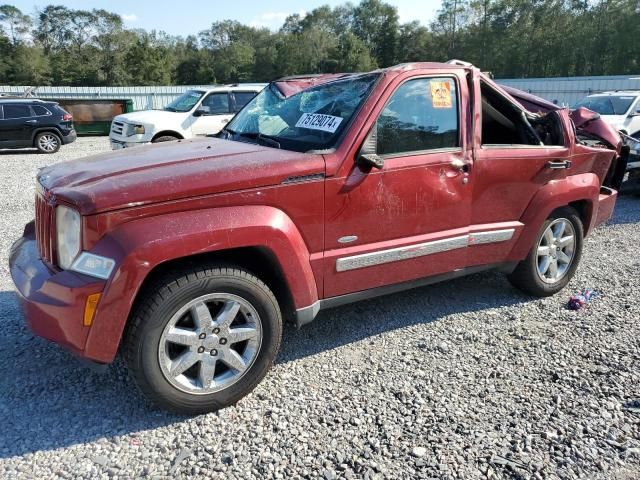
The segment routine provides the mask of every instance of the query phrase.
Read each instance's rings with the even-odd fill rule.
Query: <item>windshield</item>
[[[629,109],[632,103],[637,98],[634,96],[596,96],[585,98],[575,106],[575,108],[584,107],[603,115],[624,115]]]
[[[189,90],[168,104],[164,109],[165,111],[178,112],[186,112],[191,110],[197,102],[201,99],[204,94],[204,91]]]
[[[335,145],[356,111],[367,97],[379,74],[365,74],[325,83],[302,91],[294,95],[285,98],[275,85],[271,84],[246,105],[229,124],[224,131],[234,139],[249,138],[260,140],[269,139],[269,145],[300,152],[331,148]]]

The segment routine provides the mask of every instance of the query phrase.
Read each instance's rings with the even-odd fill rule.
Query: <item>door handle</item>
[[[24,122],[24,124],[29,125],[36,124],[37,122],[37,120],[28,120]]]
[[[547,162],[546,167],[552,169],[567,169],[571,167],[572,163],[570,160],[562,160],[558,161],[555,160]]]
[[[229,120],[227,119],[221,119],[221,123],[225,124],[228,123]]]
[[[463,173],[467,173],[469,170],[469,164],[459,159],[454,159],[451,163],[451,167]]]

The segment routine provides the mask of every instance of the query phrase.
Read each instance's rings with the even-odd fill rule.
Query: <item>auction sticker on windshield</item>
[[[300,128],[304,128],[323,131],[331,133],[335,132],[344,118],[324,114],[304,113],[300,118],[294,127]]]

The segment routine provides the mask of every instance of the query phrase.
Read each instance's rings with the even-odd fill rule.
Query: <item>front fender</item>
[[[585,173],[567,177],[563,179],[550,181],[540,189],[529,204],[520,220],[525,226],[522,233],[513,247],[508,257],[509,261],[520,261],[526,257],[534,242],[544,222],[554,210],[575,202],[584,202],[586,206],[583,215],[585,237],[594,228],[597,215],[598,201],[600,190],[600,179],[593,173]]]
[[[293,222],[283,211],[268,206],[242,206],[174,213],[141,219],[124,224],[108,234],[95,245],[91,252],[117,260],[117,267],[105,288],[88,337],[85,349],[85,356],[101,362],[111,362],[116,355],[125,325],[136,297],[144,280],[155,267],[166,262],[198,254],[243,247],[261,247],[269,250],[278,261],[289,287],[296,308],[314,304],[318,299],[317,289],[310,263],[310,255],[302,236]]]

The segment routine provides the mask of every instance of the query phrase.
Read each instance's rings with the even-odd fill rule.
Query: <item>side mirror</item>
[[[382,169],[384,165],[384,159],[377,154],[377,122],[367,136],[356,158],[358,165],[368,168]]]
[[[208,106],[200,105],[195,111],[193,115],[196,116],[203,116],[210,115],[210,107]]]

